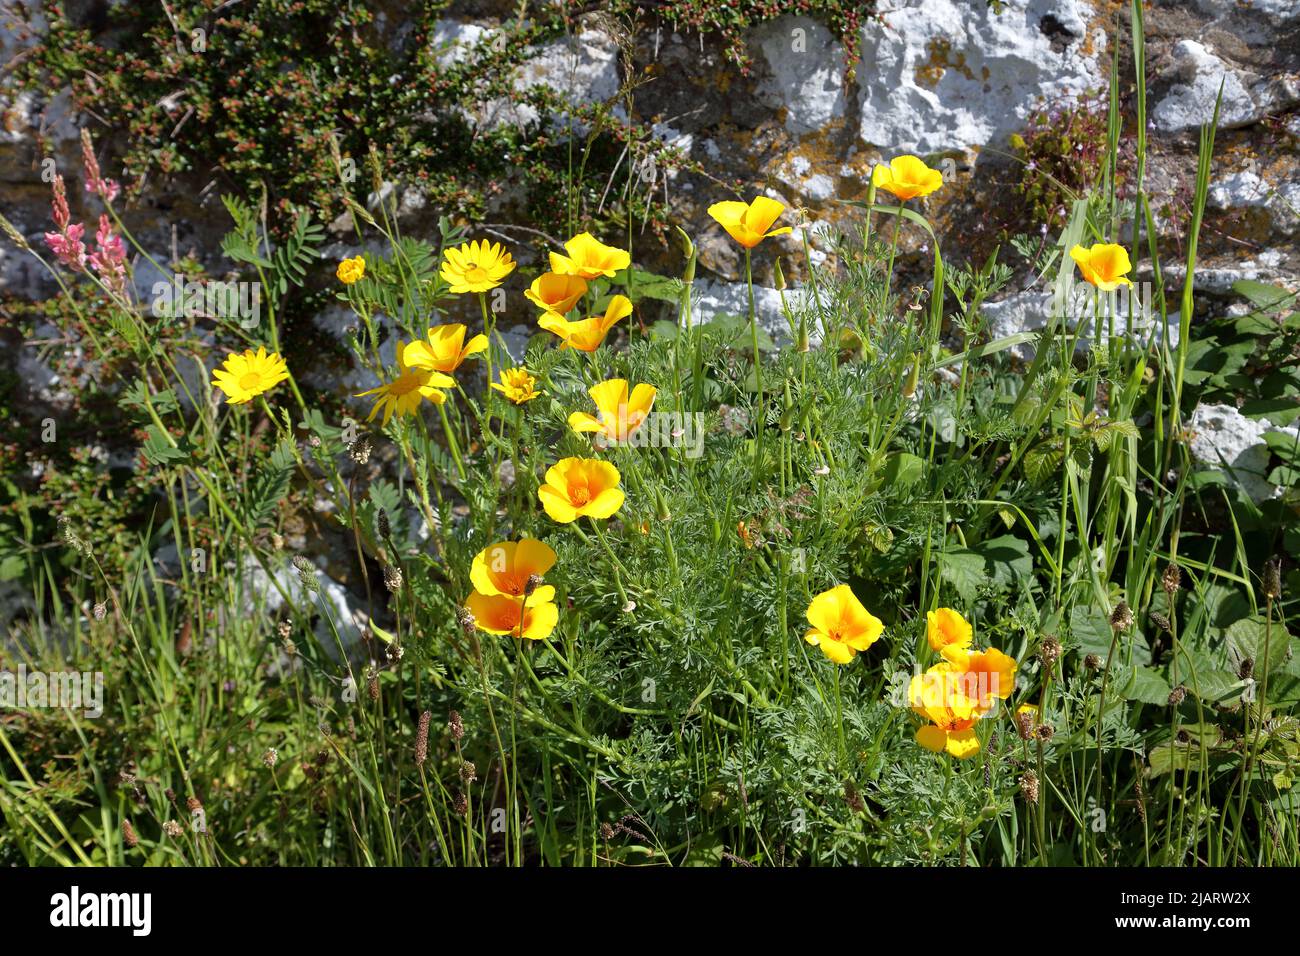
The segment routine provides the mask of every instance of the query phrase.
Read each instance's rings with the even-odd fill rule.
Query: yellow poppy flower
[[[540,327],[557,335],[563,340],[563,347],[570,347],[587,352],[593,352],[602,344],[608,332],[617,322],[631,314],[632,306],[628,297],[617,295],[610,300],[604,315],[572,322],[555,313],[548,312],[539,318],[538,323]]]
[[[441,325],[428,329],[425,341],[415,341],[405,345],[401,357],[408,367],[429,370],[449,374],[456,371],[468,356],[487,350],[489,346],[487,337],[481,333],[473,336],[467,344],[463,341],[467,330],[466,325],[457,323]]]
[[[547,272],[533,281],[528,290],[524,293],[525,297],[543,310],[563,316],[572,310],[587,290],[587,282],[582,276]]]
[[[485,292],[497,287],[514,268],[516,264],[502,245],[484,240],[468,242],[445,250],[440,274],[450,285],[450,291],[457,294]]]
[[[653,386],[642,384],[636,385],[629,398],[628,381],[621,379],[603,381],[588,390],[597,407],[599,418],[583,412],[572,412],[567,421],[575,432],[595,432],[614,442],[626,441],[629,435],[639,427],[648,415],[658,392]]]
[[[541,393],[535,389],[536,378],[522,367],[507,369],[501,369],[499,373],[500,383],[491,383],[492,388],[502,393],[511,402],[520,405],[537,397]]]
[[[286,364],[278,352],[267,353],[263,346],[254,352],[250,349],[241,354],[231,353],[220,368],[214,370],[212,384],[226,394],[228,404],[245,404],[289,377]]]
[[[708,214],[723,226],[730,236],[745,248],[752,249],[765,238],[792,232],[791,227],[771,228],[773,224],[786,208],[782,203],[764,196],[757,196],[749,203],[737,201],[726,201],[715,203],[709,207]]]
[[[889,192],[902,201],[931,194],[940,188],[943,184],[942,172],[929,167],[919,158],[913,155],[902,155],[892,160],[887,164],[877,164],[872,171],[872,182],[875,187]]]
[[[356,397],[378,396],[367,420],[372,420],[382,407],[383,413],[382,425],[386,426],[395,411],[399,416],[415,414],[424,399],[438,405],[445,403],[446,395],[441,389],[454,387],[456,381],[448,376],[430,370],[408,368],[400,356],[403,350],[399,349],[398,374],[396,378],[373,389],[358,393]]]
[[[555,564],[557,557],[554,551],[544,543],[535,539],[525,538],[517,542],[510,541],[498,542],[479,552],[473,560],[470,577],[476,591],[485,595],[504,595],[519,599],[525,596],[530,578],[544,576]],[[526,600],[529,606],[553,601],[556,588],[545,584],[536,586]]]
[[[973,635],[972,627],[959,612],[949,608],[940,608],[934,611],[927,612],[927,639],[932,650],[940,652],[947,646],[970,647]]]
[[[625,494],[618,486],[622,478],[616,467],[600,460],[571,457],[560,460],[546,472],[544,484],[539,488],[538,495],[548,516],[560,523],[571,523],[579,517],[602,519],[611,517],[623,505]]]
[[[502,594],[488,595],[475,592],[467,599],[466,606],[472,615],[477,629],[494,634],[505,634],[531,640],[540,640],[549,636],[554,630],[558,622],[558,607],[553,603],[529,604],[526,608],[520,599]]]
[[[587,280],[603,277],[611,278],[630,265],[630,253],[621,249],[605,245],[589,233],[583,232],[564,244],[567,255],[551,252],[549,258],[552,272],[568,276],[575,276]]]
[[[1072,248],[1070,254],[1085,280],[1103,291],[1113,291],[1121,285],[1132,286],[1132,282],[1126,277],[1132,268],[1127,250],[1122,246],[1114,244],[1096,244],[1089,248],[1077,244]]]
[[[914,676],[909,687],[909,702],[913,710],[930,722],[917,730],[915,737],[918,744],[934,752],[946,752],[959,759],[966,759],[979,751],[981,745],[973,726],[981,715],[974,700],[965,694],[962,683],[951,664],[940,663],[923,674]]]
[[[365,262],[362,256],[358,255],[351,258],[345,258],[339,264],[336,271],[336,276],[344,285],[351,285],[365,276]]]
[[[1018,662],[994,647],[984,651],[974,651],[953,645],[942,648],[943,656],[971,687],[977,688],[978,692],[972,690],[967,692],[974,700],[981,713],[989,711],[996,706],[996,700],[1009,698],[1014,689]]]
[[[807,619],[812,626],[805,634],[806,643],[820,647],[827,657],[836,664],[849,664],[857,653],[868,649],[883,634],[883,623],[864,608],[848,585],[840,585],[821,593],[812,600],[806,612]]]

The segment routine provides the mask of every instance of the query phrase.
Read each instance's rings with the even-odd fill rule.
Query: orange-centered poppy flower
[[[458,323],[441,325],[428,329],[426,340],[408,343],[403,349],[402,358],[408,367],[435,371],[449,374],[456,371],[468,356],[487,350],[489,344],[486,335],[480,334],[473,336],[468,343],[464,342],[467,327]]]
[[[618,470],[612,464],[598,460],[571,457],[559,461],[546,472],[544,484],[539,488],[538,495],[548,516],[559,523],[570,523],[582,516],[598,519],[608,518],[618,511],[626,496],[618,486],[621,480]]]
[[[476,591],[487,596],[502,594],[518,599],[526,595],[530,578],[544,576],[556,563],[556,554],[548,545],[535,539],[525,538],[517,542],[507,541],[495,543],[479,552],[473,560],[470,577]],[[527,604],[531,606],[552,601],[555,595],[555,587],[540,583],[527,597]]]
[[[940,608],[934,611],[927,612],[927,639],[932,650],[939,652],[950,646],[965,648],[971,645],[973,634],[972,627],[959,612],[949,608]]]
[[[601,345],[608,332],[617,322],[631,314],[632,306],[628,297],[617,295],[610,300],[604,315],[571,322],[554,313],[547,312],[537,321],[540,327],[557,335],[563,340],[564,346],[591,353]]]
[[[1113,291],[1121,285],[1132,286],[1132,282],[1126,277],[1132,268],[1127,250],[1122,246],[1114,244],[1096,244],[1089,248],[1077,245],[1072,248],[1070,254],[1086,281],[1103,291]]]
[[[941,187],[943,183],[942,173],[929,167],[919,158],[913,155],[903,155],[892,160],[887,164],[877,164],[872,171],[872,182],[875,187],[889,192],[902,201],[931,194]]]
[[[587,290],[587,281],[580,276],[548,272],[535,279],[523,295],[545,312],[550,312],[562,316],[571,311]]]
[[[708,210],[709,215],[723,226],[730,236],[745,248],[752,249],[765,238],[792,232],[791,227],[770,228],[786,208],[782,203],[764,196],[757,196],[749,203],[737,201],[723,201],[711,205]]]
[[[600,417],[581,412],[573,412],[567,420],[575,432],[595,432],[614,442],[626,441],[629,435],[639,427],[648,415],[658,392],[654,387],[646,384],[637,384],[629,396],[628,381],[621,379],[603,381],[588,390],[597,407]]]
[[[552,272],[588,280],[603,277],[611,278],[630,265],[630,253],[621,249],[605,245],[589,233],[583,232],[564,244],[567,255],[551,252],[549,258]]]
[[[917,730],[915,738],[920,745],[934,752],[946,752],[959,759],[966,759],[979,751],[981,745],[973,727],[980,716],[976,703],[964,694],[959,683],[952,680],[952,665],[944,663],[935,666],[922,675],[914,676],[909,687],[909,702],[913,710],[930,722]]]
[[[839,585],[815,596],[805,613],[812,627],[805,633],[805,639],[809,644],[820,647],[827,657],[836,664],[848,664],[858,652],[867,650],[883,634],[883,623],[864,608],[848,585]]]
[[[467,599],[466,606],[474,618],[475,625],[478,629],[495,634],[504,634],[532,640],[543,640],[552,633],[558,622],[558,607],[553,603],[530,604],[526,607],[521,599],[502,594],[488,595],[475,592]]]
[[[966,687],[965,692],[974,702],[981,714],[993,709],[999,699],[1006,699],[1013,693],[1018,663],[1014,659],[994,647],[980,652],[952,645],[944,648],[942,652],[944,658],[961,677]]]

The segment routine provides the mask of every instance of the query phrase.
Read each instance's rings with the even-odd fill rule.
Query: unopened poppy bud
[[[921,354],[917,352],[914,356],[913,364],[904,387],[903,392],[904,397],[911,399],[915,395],[919,382],[919,378],[921,367]]]
[[[796,346],[797,351],[801,353],[805,353],[809,352],[811,347],[809,334],[806,327],[801,326],[799,330]]]
[[[671,520],[671,514],[661,490],[657,488],[656,493],[656,517],[661,522],[666,522]]]
[[[781,261],[778,256],[774,263],[774,288],[779,291],[783,291],[787,288],[787,284],[783,272],[781,265]]]

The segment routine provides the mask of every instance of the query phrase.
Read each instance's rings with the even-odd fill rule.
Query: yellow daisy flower
[[[450,285],[450,291],[457,294],[486,292],[500,285],[506,276],[514,270],[516,264],[501,244],[484,241],[471,241],[445,250],[440,274]]]
[[[250,349],[241,354],[230,354],[221,367],[214,371],[212,384],[226,394],[228,404],[238,404],[250,402],[254,397],[268,391],[289,376],[286,364],[278,352],[267,353],[263,346],[254,352]]]
[[[441,389],[454,387],[455,381],[449,376],[426,369],[410,369],[400,356],[399,349],[398,374],[396,378],[373,389],[360,393],[355,397],[378,396],[367,420],[372,420],[382,407],[383,413],[382,425],[386,426],[395,411],[399,416],[416,414],[421,402],[427,400],[437,405],[444,404],[447,395]]]
[[[365,276],[365,262],[363,256],[357,256],[343,259],[339,264],[336,271],[336,276],[344,285],[351,285]]]

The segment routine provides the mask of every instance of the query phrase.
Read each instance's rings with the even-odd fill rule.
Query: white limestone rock
[[[1103,82],[1104,71],[1098,60],[1106,45],[1105,31],[1097,30],[1089,52],[1084,51],[1093,8],[1083,0],[1006,0],[996,13],[992,4],[962,0],[905,0],[865,25],[862,35],[862,67],[858,70],[860,139],[887,152],[929,153],[978,146],[998,140],[1021,127],[1036,102],[1089,93]]]
[[[845,115],[846,103],[844,88],[845,61],[843,48],[830,31],[817,20],[800,16],[784,16],[758,27],[753,36],[765,61],[770,75],[760,86],[759,95],[767,106],[785,110],[785,126],[792,134],[801,135],[817,131]]]

